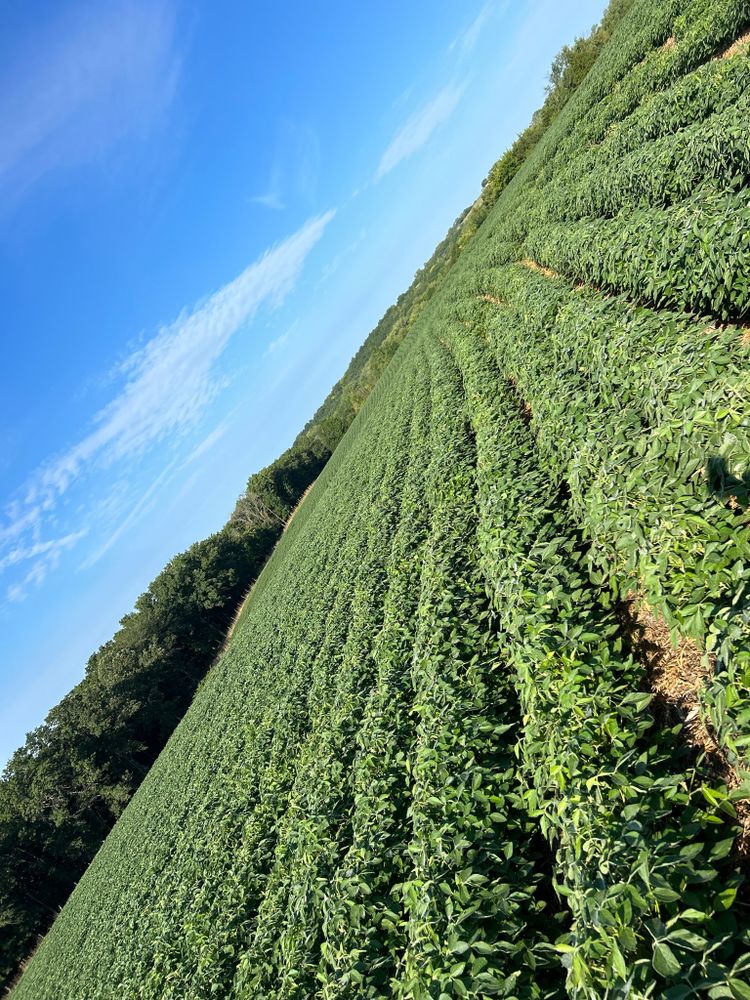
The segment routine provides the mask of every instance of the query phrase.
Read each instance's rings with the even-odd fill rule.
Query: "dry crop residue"
[[[722,52],[718,58],[723,59],[731,58],[746,49],[750,43],[750,32],[747,32],[733,42],[727,49]]]
[[[484,293],[476,296],[478,300],[485,301],[489,302],[498,306],[499,307],[503,307],[508,304],[501,299],[488,293]]]
[[[696,642],[681,636],[675,648],[667,624],[647,603],[641,596],[631,593],[621,609],[621,619],[624,631],[635,655],[646,668],[651,689],[664,713],[668,724],[681,723],[688,743],[698,752],[704,754],[710,766],[730,789],[738,787],[741,779],[700,712],[700,691],[713,674],[714,666],[713,657],[704,657]],[[739,828],[736,845],[737,851],[746,863],[750,862],[750,801],[742,800],[735,803]]]
[[[529,269],[540,273],[546,277],[552,279],[561,277],[557,271],[539,264],[539,263],[529,258],[525,258],[519,262],[523,266]]]

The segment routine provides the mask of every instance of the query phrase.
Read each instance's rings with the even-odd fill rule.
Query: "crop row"
[[[498,359],[524,398],[533,399],[534,442],[550,475],[569,490],[573,517],[588,545],[587,558],[592,581],[610,587],[613,601],[623,601],[632,592],[641,593],[677,635],[691,637],[703,651],[710,682],[703,692],[703,709],[734,767],[742,769],[748,743],[750,696],[750,625],[747,614],[747,568],[750,563],[750,518],[747,511],[748,419],[742,402],[747,394],[747,349],[735,328],[718,329],[684,316],[635,307],[623,297],[606,297],[518,266],[488,272],[475,287],[472,301],[451,306],[466,318],[488,323]],[[480,288],[505,307],[488,306],[477,294]],[[520,323],[526,335],[522,344],[515,335]]]
[[[327,637],[333,648],[347,619],[347,590],[336,574],[353,571],[358,563],[351,545],[362,545],[362,537],[351,529],[369,514],[367,505],[384,469],[374,460],[341,463],[347,486],[348,517],[329,525],[322,545],[317,527],[325,517],[325,502],[309,516],[313,544],[306,559],[294,559],[294,539],[284,543],[292,550],[287,568],[288,590],[260,590],[253,615],[243,626],[238,641],[212,675],[149,781],[135,798],[114,835],[116,883],[106,863],[100,871],[96,861],[74,895],[73,914],[101,904],[108,908],[113,929],[107,934],[100,923],[79,922],[71,945],[79,946],[87,960],[69,970],[70,995],[97,996],[91,984],[99,982],[100,996],[109,996],[114,982],[123,996],[181,996],[204,978],[224,983],[237,962],[228,950],[245,941],[247,926],[233,926],[222,905],[231,900],[231,911],[252,912],[253,892],[262,895],[267,875],[262,859],[271,857],[276,839],[272,820],[287,798],[298,737],[308,720],[307,693],[311,663]],[[180,745],[184,734],[185,746],[196,759],[187,783],[175,786],[173,774],[187,765]],[[119,934],[128,937],[133,948],[102,961]],[[53,933],[70,936],[70,924],[59,923]],[[168,815],[156,820],[164,801],[173,802]],[[213,936],[218,920],[225,929],[225,939]],[[331,604],[337,608],[342,621],[331,621]],[[155,814],[154,822],[143,824],[147,814]],[[307,590],[307,602],[295,599]],[[250,630],[251,644],[241,640]],[[348,567],[339,563],[349,555]]]
[[[750,741],[750,673],[747,352],[739,331],[716,321],[747,312],[747,151],[738,116],[746,104],[747,60],[707,61],[735,38],[750,14],[741,0],[641,1],[473,239],[357,416],[258,582],[227,651],[75,893],[17,989],[17,998],[77,1000],[198,997],[285,998],[543,998],[749,997],[750,949],[735,806]],[[696,707],[716,746],[701,755],[677,720],[653,702],[646,663],[623,623],[623,605],[635,595],[702,655],[705,678]]]
[[[502,655],[513,665],[524,717],[522,760],[529,804],[557,852],[557,879],[573,915],[570,933],[556,945],[568,959],[570,990],[580,996],[651,995],[658,982],[666,997],[689,996],[692,989],[715,987],[744,974],[746,945],[730,908],[739,880],[725,860],[733,841],[733,823],[696,790],[692,765],[675,734],[654,729],[643,668],[623,651],[617,619],[591,585],[586,563],[587,547],[572,528],[562,479],[548,465],[536,465],[534,441],[513,392],[490,392],[495,364],[488,349],[468,351],[464,337],[455,348],[463,354],[474,397],[482,519],[483,567],[499,619]],[[728,894],[719,898],[717,885]]]
[[[744,0],[691,0],[686,4],[670,2],[657,4],[647,0],[637,5],[619,28],[619,36],[598,61],[582,88],[582,94],[563,111],[564,119],[548,138],[544,149],[531,167],[537,187],[541,187],[594,144],[602,142],[608,133],[640,108],[647,108],[653,95],[666,91],[682,77],[694,71],[739,37],[750,21],[750,5]]]
[[[750,281],[747,276],[750,259],[750,238],[747,227],[750,220],[750,197],[746,188],[737,193],[717,191],[712,186],[706,186],[684,201],[665,209],[639,210],[624,218],[583,221],[566,225],[553,225],[530,234],[526,243],[527,254],[542,265],[599,288],[626,293],[635,299],[658,306],[665,306],[705,315],[722,321],[743,318],[750,310]]]
[[[586,217],[611,217],[620,212],[652,207],[666,207],[687,198],[701,185],[709,182],[718,189],[734,190],[746,185],[750,175],[750,147],[746,127],[750,102],[747,86],[750,82],[750,61],[737,59],[731,62],[743,65],[746,91],[736,103],[685,127],[675,134],[669,133],[623,155],[620,149],[605,158],[601,147],[594,147],[588,155],[575,162],[576,169],[556,178],[538,199],[526,220],[530,229],[537,229],[551,221],[570,221]]]

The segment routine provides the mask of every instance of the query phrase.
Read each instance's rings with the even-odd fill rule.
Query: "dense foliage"
[[[229,523],[219,532],[172,559],[136,603],[134,610],[123,618],[118,633],[89,658],[84,678],[55,708],[12,757],[0,782],[0,980],[9,978],[36,941],[37,935],[48,927],[189,706],[198,685],[221,648],[235,610],[269,556],[292,509],[323,467],[330,451],[308,434],[274,463],[252,477]]]
[[[124,620],[118,634],[91,658],[84,680],[55,708],[14,757],[0,782],[0,989],[29,952],[37,936],[47,928],[184,713],[200,681],[215,658],[234,611],[275,545],[287,518],[320,471],[406,336],[505,186],[588,72],[598,53],[632,0],[613,0],[599,26],[561,51],[552,67],[547,100],[528,129],[494,169],[478,202],[461,215],[407,290],[387,312],[359,349],[346,371],[289,450],[250,479],[226,527],[172,561]]]
[[[600,23],[594,26],[589,35],[576,38],[572,45],[565,45],[558,54],[552,64],[545,103],[534,114],[529,125],[494,165],[483,182],[481,194],[466,215],[457,238],[456,248],[459,253],[475,233],[497,201],[500,195],[517,173],[543,136],[583,81],[620,22],[633,5],[633,0],[610,0]]]
[[[600,23],[593,26],[590,33],[563,47],[552,63],[544,105],[533,115],[531,123],[494,165],[483,183],[481,195],[456,220],[427,263],[418,271],[412,284],[387,311],[355,355],[342,379],[335,386],[311,422],[325,429],[318,433],[333,448],[394,354],[397,348],[498,199],[567,102],[583,81],[615,29],[632,5],[633,0],[610,0]]]
[[[381,324],[330,400],[302,436],[310,473],[338,445],[260,576],[230,643],[78,886],[13,994],[21,1000],[238,997],[247,998],[630,998],[750,998],[750,922],[745,874],[750,846],[747,765],[750,715],[750,421],[747,410],[750,294],[746,273],[748,162],[744,120],[750,60],[742,38],[750,25],[749,0],[637,0],[613,8],[613,34],[459,257],[454,230],[416,287]],[[116,815],[127,798],[95,791],[111,758],[134,770],[142,751],[108,723],[107,697],[145,730],[159,721],[139,703],[137,669],[108,658],[117,638],[93,658],[90,673],[119,678],[96,705],[72,702],[83,721],[96,717],[113,750],[97,758],[95,731],[71,771],[37,764],[61,723],[54,719],[17,760],[31,768],[16,790],[39,788],[52,813],[71,787],[92,816]],[[135,613],[146,624],[161,612],[162,591],[193,603],[134,644],[141,656],[182,628],[198,628],[233,586],[232,561],[240,549],[227,549],[221,571],[204,580],[200,555],[188,558]],[[292,457],[250,484],[226,530],[278,533],[306,475]],[[629,611],[636,599],[701,666],[658,685]],[[79,851],[69,824],[47,820],[38,842]],[[393,356],[371,393],[359,392]]]

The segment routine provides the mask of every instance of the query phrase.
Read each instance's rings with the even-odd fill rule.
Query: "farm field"
[[[444,278],[338,445],[262,572],[224,653],[12,992],[13,1000],[169,1000],[201,998],[631,998],[750,998],[750,787],[746,770],[750,740],[750,330],[750,143],[748,126],[750,3],[730,0],[637,0],[613,39]]]

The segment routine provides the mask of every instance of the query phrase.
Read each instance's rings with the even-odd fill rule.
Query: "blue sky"
[[[460,211],[476,198],[485,173],[541,104],[547,71],[555,52],[601,17],[604,0],[492,0],[457,4],[443,0],[261,4],[175,0],[112,0],[106,4],[10,1],[0,11],[0,299],[4,309],[0,416],[0,764],[83,674],[87,657],[113,634],[119,620],[171,556],[223,525],[248,476],[288,447],[387,307],[408,284]]]

